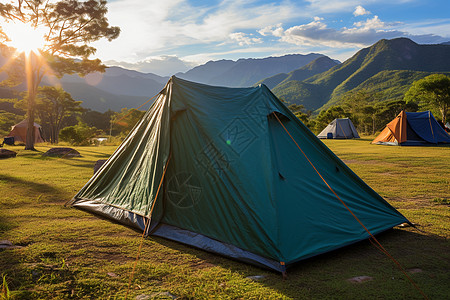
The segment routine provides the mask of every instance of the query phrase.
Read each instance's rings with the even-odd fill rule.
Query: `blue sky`
[[[167,0],[159,1],[125,0],[108,1],[108,16],[110,23],[121,28],[121,36],[112,42],[102,41],[94,43],[98,50],[96,56],[110,65],[119,65],[144,72],[151,72],[160,75],[170,75],[210,60],[249,58],[260,58],[294,53],[307,54],[312,52],[325,54],[332,58],[344,61],[362,48],[370,45],[383,38],[408,37],[420,44],[441,43],[450,40],[450,0],[394,0],[364,1],[342,0],[274,1],[251,0],[243,1],[236,0],[210,1]]]

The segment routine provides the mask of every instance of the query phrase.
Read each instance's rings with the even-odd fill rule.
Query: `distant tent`
[[[397,145],[406,146],[416,146],[443,143],[450,143],[450,135],[446,133],[436,120],[430,111],[418,112],[408,112],[402,111],[396,118],[386,125],[385,129],[372,141],[372,144]]]
[[[26,137],[28,125],[27,122],[29,121],[27,120],[26,119],[13,126],[11,132],[6,136],[9,137],[14,137],[14,142],[26,142]],[[41,143],[45,142],[42,136],[41,131],[41,127],[38,123],[34,123],[35,137],[35,142],[33,143]]]
[[[352,122],[349,118],[337,118],[332,121],[317,137],[323,139],[343,139],[360,138],[357,131]]]
[[[285,272],[286,265],[369,238],[369,234],[351,214],[349,208],[373,235],[409,221],[368,186],[311,132],[265,85],[249,88],[231,88],[208,86],[172,77],[151,107],[115,152],[68,204],[141,230],[150,224],[149,234],[163,237],[247,262]],[[337,199],[336,194],[346,203],[348,209]]]

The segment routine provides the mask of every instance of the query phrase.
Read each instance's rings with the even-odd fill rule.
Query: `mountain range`
[[[390,40],[381,40],[369,47],[362,49],[343,63],[321,54],[313,53],[305,55],[295,54],[257,59],[249,59],[209,61],[184,73],[177,73],[176,76],[188,80],[213,85],[239,87],[265,84],[273,91],[275,95],[289,103],[302,104],[306,109],[319,111],[340,102],[345,92],[362,89],[372,92],[383,92],[382,100],[401,99],[412,82],[435,72],[450,73],[450,43],[435,45],[420,45],[406,38],[398,38]],[[66,91],[70,93],[75,100],[83,101],[83,107],[102,112],[110,109],[118,112],[121,108],[137,108],[159,92],[170,78],[150,73],[143,73],[118,67],[108,67],[105,73],[94,73],[82,78],[75,75],[67,75],[60,79],[46,77],[44,84],[54,84],[58,81]],[[8,89],[0,88],[0,98],[8,98],[12,95]],[[150,103],[141,109],[149,108]],[[3,59],[0,55],[0,66]]]
[[[123,108],[136,108],[158,93],[168,81],[169,77],[163,77],[150,73],[143,73],[118,67],[108,67],[104,73],[94,73],[82,78],[76,75],[67,75],[60,79],[52,78],[47,78],[43,84],[49,85],[58,82],[74,99],[83,101],[83,107],[102,112],[109,109],[117,111]],[[188,80],[206,84],[233,87],[251,86],[257,82],[265,78],[281,72],[290,72],[309,64],[316,60],[325,58],[331,61],[331,59],[321,54],[312,53],[305,55],[297,54],[259,59],[240,59],[236,61],[229,60],[211,61],[196,67],[184,73],[177,73],[175,76]],[[146,110],[152,102],[141,108]],[[315,72],[310,70],[304,72]]]
[[[226,60],[214,61],[210,61],[203,65],[198,66],[184,73],[177,73],[176,76],[180,78],[192,81],[211,85],[215,85],[231,87],[242,87],[251,86],[263,79],[277,74],[290,72],[306,65],[318,58],[325,56],[321,54],[312,53],[305,55],[297,54],[287,55],[279,57],[272,57],[257,59],[240,59],[236,61]]]
[[[398,38],[390,40],[381,40],[369,47],[360,50],[352,57],[341,64],[335,66],[326,71],[303,80],[284,80],[272,88],[275,95],[291,103],[300,104],[311,110],[321,110],[340,102],[344,93],[352,90],[365,89],[371,91],[384,93],[381,100],[390,100],[402,98],[404,93],[414,81],[436,72],[445,73],[450,72],[450,45],[443,44],[435,45],[420,45],[406,38]]]

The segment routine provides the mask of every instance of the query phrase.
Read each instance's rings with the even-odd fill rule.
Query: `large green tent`
[[[369,238],[369,234],[350,212],[350,210],[373,235],[409,221],[369,187],[356,175],[277,99],[266,86],[246,88],[228,88],[203,85],[172,77],[147,112],[116,151],[69,203],[74,206],[142,230],[150,219],[149,234],[161,236],[244,261],[268,267],[283,272],[289,264]]]

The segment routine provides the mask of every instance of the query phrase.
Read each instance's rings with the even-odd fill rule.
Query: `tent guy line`
[[[328,183],[320,173],[293,137],[283,124],[278,117],[275,112],[274,115],[278,121],[303,155],[307,160],[325,184],[342,204],[350,213],[355,219],[364,229],[370,236],[369,241],[379,250],[383,253],[395,263],[401,271],[415,288],[420,292],[425,299],[429,299],[425,294],[414,281],[407,273],[403,266],[389,253],[363,223],[354,213],[347,205],[338,195],[335,191]]]

